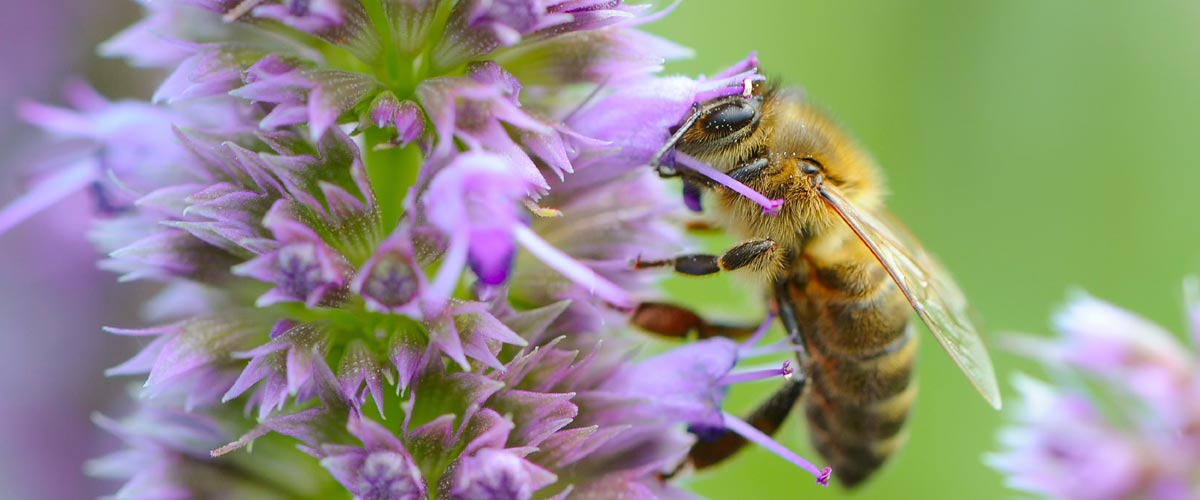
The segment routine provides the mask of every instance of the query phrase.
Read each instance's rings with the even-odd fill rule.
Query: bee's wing
[[[823,199],[850,227],[877,258],[935,337],[975,387],[992,406],[1000,409],[1001,399],[992,364],[986,349],[970,317],[970,312],[963,294],[947,271],[896,221],[889,217],[885,219],[857,208],[832,186],[826,185],[819,187]]]

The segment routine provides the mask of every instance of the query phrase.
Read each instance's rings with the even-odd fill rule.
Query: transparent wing
[[[1001,399],[992,364],[987,351],[970,316],[970,311],[964,296],[949,274],[907,231],[899,222],[888,216],[882,217],[859,210],[833,187],[826,184],[819,188],[824,201],[843,219],[877,258],[934,336],[979,392],[994,407],[1000,409]]]

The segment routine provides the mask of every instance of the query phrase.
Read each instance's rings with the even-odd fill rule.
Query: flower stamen
[[[726,174],[682,152],[675,151],[675,159],[677,163],[734,191],[749,199],[762,207],[765,214],[772,215],[778,215],[784,203],[784,199],[770,199]]]
[[[733,415],[726,412],[722,412],[725,427],[757,445],[766,449],[814,475],[819,485],[827,487],[832,470],[829,466],[819,469],[814,465],[793,452],[750,424]]]
[[[760,325],[747,340],[742,343],[740,350],[743,350],[752,348],[760,342],[773,324],[776,316],[775,311],[770,311]]]
[[[784,361],[781,367],[777,368],[754,370],[726,375],[718,380],[717,384],[723,386],[777,377],[782,376],[789,381],[794,371],[791,367],[791,361]]]

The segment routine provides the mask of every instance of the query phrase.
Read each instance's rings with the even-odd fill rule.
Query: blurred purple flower
[[[1014,415],[1015,421],[998,435],[1003,449],[987,458],[989,464],[1006,474],[1013,488],[1058,498],[1104,499],[1133,498],[1182,499],[1200,496],[1200,363],[1196,347],[1186,348],[1162,327],[1108,303],[1080,293],[1054,320],[1061,337],[1050,340],[1028,337],[1017,337],[1013,344],[1019,351],[1043,362],[1062,384],[1048,384],[1023,375],[1014,382],[1023,399]],[[1189,318],[1196,318],[1200,309],[1194,281],[1188,281]],[[1200,326],[1193,322],[1191,335],[1197,336]]]
[[[127,420],[96,419],[131,447],[94,463],[93,472],[128,481],[119,496],[310,496],[338,491],[361,498],[669,497],[686,495],[663,477],[679,468],[695,439],[688,428],[730,428],[817,473],[815,468],[721,410],[728,385],[790,374],[789,368],[737,369],[755,350],[723,339],[695,343],[640,360],[635,339],[621,331],[637,297],[650,293],[651,279],[627,264],[642,251],[676,252],[682,235],[662,217],[677,208],[644,166],[697,101],[740,92],[759,78],[753,56],[711,79],[656,78],[663,61],[686,51],[634,28],[663,14],[617,1],[474,0],[454,2],[388,0],[377,6],[353,0],[184,0],[145,3],[147,17],[106,44],[104,52],[169,72],[151,101],[108,101],[82,85],[70,89],[71,110],[30,103],[22,107],[25,118],[79,145],[62,173],[52,175],[0,212],[0,231],[88,184],[105,196],[91,237],[122,279],[164,282],[162,293],[146,305],[149,328],[108,331],[148,340],[141,352],[108,373],[146,376],[138,411]],[[591,93],[584,103],[562,99],[576,86]]]

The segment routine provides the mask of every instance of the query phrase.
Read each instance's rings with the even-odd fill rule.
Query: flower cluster
[[[609,0],[145,0],[146,18],[103,45],[101,52],[167,73],[151,101],[109,101],[82,84],[68,89],[69,109],[25,102],[20,114],[71,144],[66,165],[0,211],[0,231],[72,192],[90,187],[98,205],[93,240],[122,279],[160,281],[163,291],[144,307],[151,328],[109,328],[110,333],[145,338],[145,348],[108,374],[146,376],[139,412],[121,421],[97,416],[98,424],[125,439],[130,448],[92,463],[93,473],[127,480],[117,497],[167,497],[546,498],[666,497],[683,494],[663,478],[680,468],[694,440],[688,427],[748,428],[720,410],[726,385],[790,373],[788,369],[732,373],[742,359],[761,351],[720,338],[688,344],[660,356],[638,359],[636,339],[623,331],[630,310],[652,283],[628,263],[638,255],[675,253],[682,237],[663,216],[676,208],[646,164],[697,101],[737,93],[758,76],[753,56],[712,79],[655,76],[664,61],[687,50],[635,29],[666,11]],[[773,444],[749,427],[751,440]]]
[[[1186,348],[1164,328],[1098,299],[1082,295],[1074,299],[1055,319],[1061,337],[1053,340],[1019,337],[1014,344],[1019,350],[1045,363],[1061,383],[1054,385],[1022,375],[1015,384],[1022,397],[1012,425],[1000,432],[1001,451],[986,458],[990,464],[1008,476],[1011,487],[1057,498],[1103,499],[1142,498],[1161,500],[1196,498],[1200,493],[1200,360],[1196,347]],[[1189,319],[1194,343],[1200,344],[1200,302],[1197,298],[1195,283],[1189,282]]]

